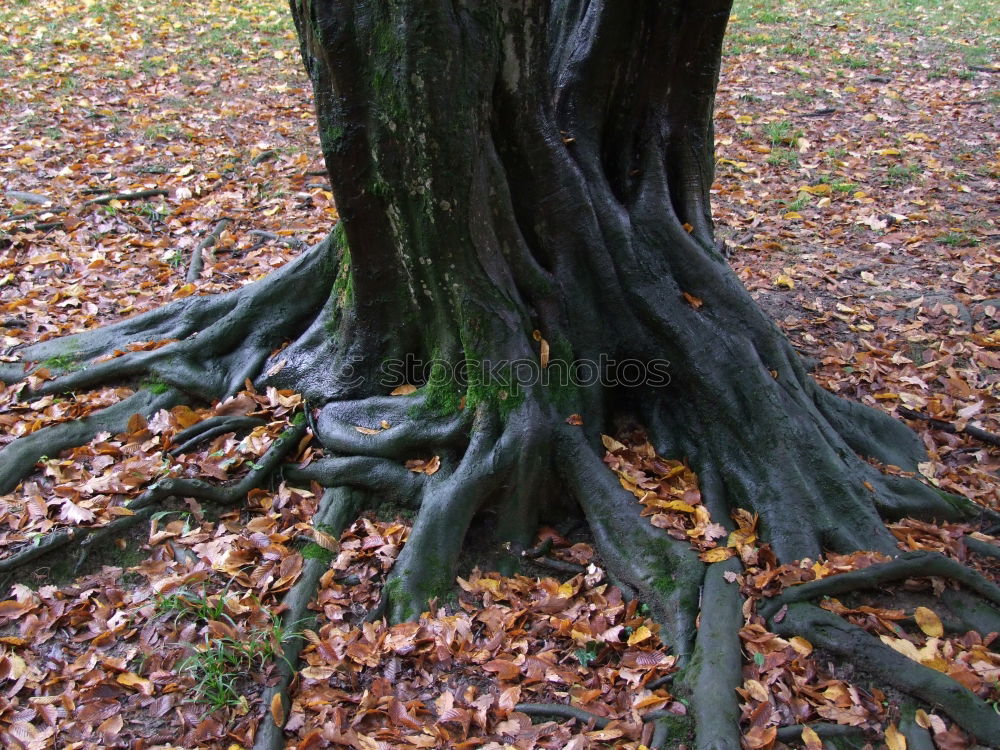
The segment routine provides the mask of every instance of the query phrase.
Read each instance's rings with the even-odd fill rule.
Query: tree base
[[[371,378],[357,381],[343,363],[355,360],[363,336],[344,335],[344,323],[359,315],[336,285],[342,251],[333,235],[269,278],[227,295],[187,299],[113,326],[28,347],[21,352],[26,362],[68,356],[81,365],[35,387],[32,396],[82,389],[113,381],[144,379],[158,384],[86,419],[46,428],[14,441],[0,455],[0,492],[12,492],[40,458],[89,441],[101,430],[123,431],[132,413],[151,414],[184,401],[222,399],[252,381],[257,387],[292,386],[305,395],[308,413],[277,440],[255,470],[234,485],[218,486],[198,480],[165,479],[128,504],[135,514],[101,529],[62,530],[0,562],[0,571],[13,570],[61,547],[104,539],[149,516],[166,497],[191,497],[222,504],[236,504],[267,480],[310,427],[328,455],[303,469],[285,469],[286,480],[313,480],[328,488],[319,512],[338,533],[359,513],[385,503],[415,509],[414,528],[386,583],[375,615],[395,622],[417,618],[430,600],[450,590],[468,527],[485,506],[496,510],[495,543],[517,555],[533,543],[541,513],[579,506],[611,579],[629,596],[646,602],[682,667],[674,688],[691,696],[699,748],[739,748],[740,624],[743,598],[732,578],[739,568],[738,559],[706,565],[687,541],[673,538],[648,523],[634,497],[623,489],[594,447],[618,395],[578,393],[561,402],[539,387],[446,401],[429,385],[404,396],[386,396]],[[782,338],[776,342],[776,371],[745,369],[738,380],[705,372],[695,350],[670,389],[631,400],[632,419],[651,428],[660,454],[687,458],[700,477],[702,494],[713,521],[732,531],[730,512],[739,507],[759,515],[764,532],[780,563],[861,549],[899,553],[881,519],[909,516],[945,519],[989,514],[979,507],[938,492],[910,477],[882,472],[857,455],[857,451],[910,469],[919,457],[909,432],[885,416],[833,398],[811,382]],[[923,700],[940,704],[961,726],[1000,746],[1000,720],[966,689],[920,675],[897,684]],[[777,632],[805,632],[834,647],[838,642],[830,618],[798,604],[783,620],[769,613]],[[882,663],[888,680],[900,665],[859,634],[844,639],[843,657]],[[908,573],[951,577],[998,605],[996,589],[955,565]],[[312,563],[288,597],[289,617],[298,617],[312,596],[322,570]],[[201,423],[181,438],[188,447],[235,426],[226,421]],[[283,739],[272,715],[258,736],[257,748],[279,747]],[[267,698],[285,702],[293,670],[288,668]],[[411,472],[405,461],[435,457],[439,469]],[[374,373],[384,349],[359,366],[361,372]],[[3,374],[12,381],[24,376],[24,368],[10,368]],[[802,586],[798,602],[822,593]],[[142,342],[167,342],[154,349],[128,346]]]

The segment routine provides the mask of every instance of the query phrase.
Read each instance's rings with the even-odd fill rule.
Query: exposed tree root
[[[1000,559],[1000,548],[996,545],[976,538],[971,536],[966,536],[963,541],[968,550],[980,555],[996,559]]]
[[[46,427],[14,440],[0,452],[0,495],[13,491],[23,477],[29,473],[43,456],[57,456],[60,452],[85,444],[101,431],[116,433],[125,431],[129,419],[136,413],[150,414],[160,409],[169,408],[180,402],[180,393],[172,389],[166,393],[156,394],[143,390],[103,410],[83,418]]]
[[[216,485],[197,479],[168,478],[159,481],[124,506],[132,515],[122,517],[102,526],[86,527],[73,527],[53,532],[29,547],[0,560],[0,572],[12,570],[40,557],[74,543],[83,543],[76,566],[77,572],[82,566],[92,545],[98,541],[119,535],[132,526],[148,518],[157,510],[156,504],[169,497],[192,497],[226,506],[240,502],[251,490],[261,486],[269,480],[286,454],[297,445],[305,431],[305,419],[299,418],[275,440],[253,470],[232,485]]]
[[[914,704],[908,704],[901,707],[901,713],[898,730],[906,739],[906,750],[937,750],[930,732],[916,722],[915,715],[917,708]]]
[[[771,627],[777,634],[785,636],[801,635],[813,644],[851,661],[870,674],[902,691],[944,711],[965,730],[989,745],[1000,746],[1000,717],[991,706],[954,680],[938,671],[919,664],[880,642],[862,629],[827,611],[813,605],[802,603],[791,603],[781,619],[771,617]]]
[[[740,733],[739,726],[740,708],[736,689],[742,682],[742,656],[739,629],[742,619],[742,597],[737,584],[725,581],[724,572],[738,572],[741,567],[738,560],[734,558],[710,566],[705,577],[699,628],[693,657],[687,671],[692,675],[685,680],[691,691],[692,712],[697,729],[696,746],[699,750],[719,750],[740,748]]]
[[[191,282],[196,281],[200,276],[204,266],[204,262],[203,255],[207,251],[211,252],[211,248],[215,245],[225,228],[230,224],[232,220],[228,218],[223,218],[217,222],[212,231],[193,249],[186,277],[186,281]]]
[[[251,430],[255,427],[265,425],[266,421],[260,418],[245,416],[217,416],[203,420],[176,434],[172,441],[177,445],[170,450],[171,455],[178,456],[191,451],[199,445],[220,435]]]
[[[297,664],[304,642],[302,631],[309,623],[308,607],[315,597],[322,576],[329,568],[329,561],[323,558],[308,558],[304,562],[300,576],[283,600],[284,612],[282,616],[283,625],[292,635],[282,645],[282,655],[277,664],[277,681],[265,690],[262,701],[265,711],[254,740],[253,750],[280,750],[286,745],[283,727],[291,706],[290,689],[297,673]],[[366,494],[350,488],[336,487],[325,490],[312,520],[314,528],[323,527],[324,533],[337,538],[363,509],[366,501]],[[276,715],[282,719],[276,722]]]
[[[996,446],[1000,446],[1000,435],[995,434],[974,425],[967,425],[961,428],[950,422],[936,419],[917,411],[899,405],[896,410],[903,416],[907,418],[927,422],[932,428],[953,434],[964,434],[985,443]]]
[[[1000,587],[983,578],[979,573],[955,560],[934,552],[915,551],[904,553],[891,561],[789,587],[778,596],[768,601],[761,611],[765,616],[770,616],[783,605],[806,601],[824,596],[833,596],[860,589],[877,587],[884,584],[909,578],[940,576],[959,582],[995,605],[1000,607]]]
[[[558,407],[548,394],[527,387],[517,400],[487,392],[441,409],[440,395],[427,386],[408,396],[387,396],[370,377],[360,386],[345,366],[363,359],[359,368],[369,377],[394,346],[418,350],[403,332],[389,345],[384,331],[369,335],[356,316],[383,310],[342,308],[348,289],[331,294],[340,261],[331,237],[270,277],[231,294],[183,300],[114,326],[28,347],[20,352],[27,363],[70,354],[83,369],[65,371],[36,388],[34,396],[140,376],[162,382],[169,390],[156,396],[145,390],[86,419],[47,428],[12,442],[0,456],[0,491],[9,492],[35,467],[39,458],[87,442],[99,431],[123,432],[132,413],[148,415],[188,398],[221,399],[245,386],[292,385],[320,407],[316,419],[301,414],[243,479],[229,485],[176,477],[163,478],[126,506],[134,513],[102,527],[62,530],[0,562],[2,573],[60,548],[83,542],[82,551],[149,517],[166,497],[188,497],[233,506],[280,471],[288,481],[315,481],[327,488],[313,522],[339,534],[366,506],[386,502],[417,510],[415,523],[371,615],[397,621],[416,618],[454,582],[456,563],[474,515],[487,506],[494,515],[494,537],[511,555],[576,575],[580,566],[548,559],[544,548],[531,548],[542,512],[582,509],[608,577],[630,597],[645,601],[677,659],[678,671],[648,687],[672,683],[673,692],[690,697],[698,750],[735,750],[739,745],[742,594],[724,576],[741,570],[738,558],[706,566],[686,540],[673,538],[651,525],[595,449],[601,432],[620,412],[608,391],[580,391]],[[699,476],[703,501],[714,522],[727,527],[735,506],[761,514],[761,531],[783,562],[832,551],[898,550],[881,519],[909,515],[945,519],[993,515],[913,479],[883,474],[857,456],[858,452],[912,471],[920,459],[920,444],[900,423],[829,395],[808,379],[788,345],[773,340],[764,322],[754,319],[748,338],[730,341],[732,361],[749,363],[732,372],[678,372],[677,392],[647,394],[651,403],[638,409],[664,456],[686,457]],[[802,602],[915,577],[942,576],[961,583],[968,591],[946,590],[942,597],[958,625],[998,629],[1000,597],[1000,588],[955,560],[918,551],[885,563],[789,588],[760,608],[769,617],[788,604],[781,632],[801,632],[833,652],[873,663],[876,675],[945,710],[967,728],[983,719],[983,703],[945,676],[899,671],[901,657],[835,616]],[[268,708],[257,734],[255,750],[280,748],[302,639],[291,640],[265,697]],[[720,331],[729,325],[725,305],[715,305],[675,329],[652,308],[640,311],[637,329],[663,335],[669,346],[692,347],[714,329],[703,321],[715,314]],[[262,422],[252,417],[219,416],[177,433],[172,454],[183,454],[222,434],[250,429]],[[305,618],[326,564],[311,558],[285,599],[285,625],[294,631]],[[281,466],[310,424],[327,455],[303,467]],[[570,717],[604,727],[607,720],[569,706],[521,706],[525,714]],[[652,747],[662,747],[678,718],[653,711]],[[697,294],[699,269],[709,275],[704,254],[692,256],[688,289]],[[404,462],[434,456],[436,472],[410,471]],[[969,537],[970,552],[997,557],[996,547]],[[739,398],[726,391],[742,378],[753,384]],[[645,278],[628,277],[619,281],[643,295]],[[997,728],[984,723],[976,729],[993,742]],[[21,378],[25,367],[4,368],[3,377]],[[572,412],[584,413],[583,425],[566,423]],[[649,300],[664,297],[659,287],[647,290]],[[670,242],[692,242],[686,233]]]
[[[865,737],[865,731],[861,728],[848,725],[820,722],[807,725],[789,725],[778,728],[776,736],[777,740],[787,744],[801,741],[803,727],[808,726],[823,740],[828,740],[846,738],[861,739]]]
[[[596,729],[604,729],[611,720],[576,707],[562,704],[550,703],[540,703],[536,704],[526,703],[518,703],[514,709],[531,717],[554,717],[562,719],[575,719],[586,725],[592,724]]]

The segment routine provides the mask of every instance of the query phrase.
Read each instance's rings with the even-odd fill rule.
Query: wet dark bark
[[[537,330],[560,361],[670,361],[670,385],[663,388],[528,388],[537,436],[571,413],[581,413],[590,445],[623,412],[650,427],[663,453],[690,458],[715,496],[717,515],[727,519],[729,505],[759,512],[766,533],[782,560],[819,555],[824,549],[895,548],[879,517],[932,509],[941,516],[961,513],[917,482],[891,481],[858,458],[859,453],[912,471],[922,453],[909,430],[879,413],[840,401],[816,386],[777,327],[760,311],[715,248],[708,201],[712,175],[712,108],[729,2],[363,3],[292,1],[306,67],[314,84],[324,154],[350,247],[353,302],[339,317],[340,353],[354,352],[366,363],[363,389],[370,388],[380,358],[409,354],[450,363],[538,360]],[[502,406],[488,388],[469,388],[466,406]]]

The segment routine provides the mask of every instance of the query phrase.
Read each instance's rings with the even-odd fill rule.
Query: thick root
[[[468,528],[475,513],[497,488],[510,467],[514,446],[499,437],[499,420],[489,409],[479,409],[474,422],[472,441],[458,466],[451,473],[444,469],[430,477],[423,490],[420,509],[407,542],[399,556],[385,584],[377,615],[384,614],[390,621],[397,622],[416,619],[425,609],[429,600],[448,591],[453,584],[455,566]]]
[[[291,706],[290,689],[297,672],[297,665],[304,642],[302,631],[307,625],[310,618],[308,607],[314,598],[322,576],[329,568],[329,562],[322,558],[305,559],[301,575],[284,598],[283,626],[293,635],[282,644],[283,653],[277,663],[277,681],[263,692],[262,703],[266,710],[255,736],[253,750],[280,750],[285,747],[284,720],[277,722],[276,717],[287,718]],[[365,494],[349,488],[329,488],[324,492],[312,521],[313,528],[323,527],[324,533],[337,538],[356,516],[363,512],[367,499]]]
[[[736,689],[741,683],[742,656],[739,630],[742,623],[742,607],[743,599],[737,584],[727,582],[724,577],[726,572],[737,573],[741,567],[737,559],[733,558],[722,563],[714,564],[708,568],[703,589],[700,623],[694,652],[685,682],[690,686],[693,712],[696,728],[696,749],[701,750],[739,750],[741,745],[739,724],[740,708]]]
[[[955,560],[933,552],[916,551],[904,553],[891,561],[790,587],[784,590],[781,595],[770,600],[761,609],[762,614],[769,617],[782,606],[814,599],[825,596],[834,596],[859,589],[872,588],[888,583],[905,579],[938,576],[949,578],[961,583],[990,602],[1000,607],[1000,588],[984,578],[974,570]]]
[[[813,644],[854,662],[868,673],[931,705],[939,707],[963,728],[988,745],[1000,747],[1000,716],[994,711],[992,706],[946,675],[916,662],[883,644],[862,629],[817,606],[801,603],[790,604],[781,619],[771,618],[771,626],[774,632],[783,636],[801,635]]]

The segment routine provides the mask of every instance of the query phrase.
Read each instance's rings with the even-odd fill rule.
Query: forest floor
[[[553,558],[581,566],[579,574],[529,567],[530,576],[505,577],[467,560],[455,594],[415,624],[363,623],[408,532],[407,514],[365,518],[335,541],[311,526],[319,489],[281,485],[251,493],[245,508],[221,510],[188,500],[80,561],[54,555],[0,578],[0,744],[6,747],[248,747],[262,711],[256,701],[294,627],[281,624],[280,601],[310,557],[329,558],[288,718],[289,747],[641,748],[653,729],[641,719],[651,711],[686,712],[665,682],[676,661],[640,602],[622,601],[577,528],[549,529]],[[717,104],[715,216],[737,272],[834,392],[898,415],[917,413],[942,422],[911,421],[930,452],[922,473],[940,487],[1000,511],[1000,447],[965,435],[967,426],[1000,435],[1000,151],[1000,25],[991,4],[981,0],[947,3],[739,0],[732,19]],[[120,319],[184,296],[235,289],[261,277],[325,235],[338,216],[321,163],[309,91],[286,8],[279,0],[240,3],[136,0],[13,0],[0,7],[0,357],[9,361],[14,347]],[[182,406],[39,464],[35,473],[0,501],[0,558],[63,526],[105,524],[128,513],[122,505],[165,474],[230,479],[248,471],[302,406],[295,393],[248,391],[197,411]],[[778,735],[777,727],[820,721],[851,725],[865,732],[855,746],[902,748],[898,699],[861,674],[847,673],[808,642],[767,633],[753,611],[754,602],[788,585],[872,564],[872,555],[836,556],[795,566],[774,566],[746,518],[727,544],[749,563],[739,580],[747,594],[743,699],[745,748],[822,746],[810,729]],[[1000,706],[1000,664],[993,633],[946,633],[932,608],[905,609],[895,600],[827,604],[902,653],[948,675]],[[0,389],[0,443],[116,402],[138,386],[21,401],[17,385]],[[892,527],[903,549],[932,549],[968,561],[996,582],[999,561],[967,552],[962,524],[935,526],[902,520]],[[171,455],[175,434],[209,415],[259,416],[250,433],[221,435],[196,450]],[[603,728],[566,718],[532,724],[516,703],[567,703],[611,720]],[[944,714],[916,712],[940,750],[968,747],[968,741]],[[644,447],[607,440],[609,465],[623,474],[642,469]],[[186,281],[191,254],[214,228],[220,230],[198,279]],[[666,494],[697,502],[697,478],[681,466]],[[306,438],[293,458],[307,464],[321,449]],[[661,525],[684,528],[682,502]],[[912,590],[942,583],[909,581]]]

